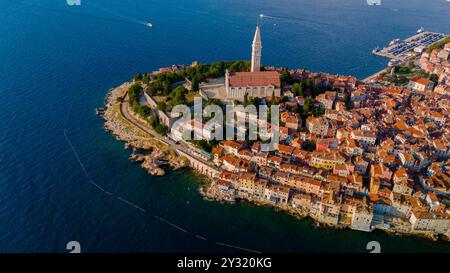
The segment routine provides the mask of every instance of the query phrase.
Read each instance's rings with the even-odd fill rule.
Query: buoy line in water
[[[141,207],[118,195],[112,193],[107,190],[93,180],[79,156],[78,152],[69,137],[70,127],[68,127],[68,123],[69,119],[74,104],[78,99],[77,95],[72,102],[66,115],[64,123],[64,136],[82,171],[88,182],[101,192],[117,200],[142,213],[146,214],[150,214],[147,210]],[[262,252],[254,250],[217,241],[210,241],[205,237],[189,231],[179,226],[168,220],[157,215],[152,215],[155,219],[179,231],[184,233],[189,234],[198,240],[204,241],[208,241],[212,242],[216,245],[229,248],[240,250],[253,253],[260,253]]]

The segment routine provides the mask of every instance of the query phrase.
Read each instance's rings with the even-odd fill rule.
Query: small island
[[[165,164],[174,169],[189,167],[209,178],[209,183],[200,190],[205,198],[227,202],[242,200],[283,210],[301,218],[310,216],[318,223],[337,228],[348,228],[368,232],[378,229],[397,234],[409,234],[449,240],[450,236],[450,73],[450,43],[440,41],[421,53],[409,56],[399,63],[362,81],[354,77],[312,72],[306,69],[288,69],[261,65],[261,34],[258,26],[253,40],[251,61],[225,61],[208,64],[194,62],[189,66],[175,65],[149,73],[135,75],[131,81],[111,90],[106,99],[106,107],[102,114],[107,129],[134,150],[130,160],[138,163],[152,175],[164,175]],[[180,117],[173,117],[171,111],[180,104],[192,110],[195,101],[201,101],[204,107],[215,105],[224,110],[228,107],[235,109],[232,119],[242,117],[246,126],[253,122],[266,127],[265,135],[280,137],[272,150],[264,149],[267,140],[260,137],[251,140],[247,129],[235,126],[233,135],[244,134],[245,140],[214,138],[217,128],[208,125],[213,117],[205,116],[180,122]],[[253,106],[279,109],[279,116],[275,123],[271,113],[267,118],[245,111]],[[199,139],[191,137],[197,133],[204,137]],[[224,115],[221,119],[230,122],[229,117]]]

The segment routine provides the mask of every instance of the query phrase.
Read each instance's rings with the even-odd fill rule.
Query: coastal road
[[[213,168],[218,169],[212,162],[195,155],[195,153],[199,153],[195,149],[186,144],[182,143],[177,143],[167,137],[162,137],[147,124],[138,119],[131,114],[129,110],[128,96],[126,96],[124,101],[120,104],[120,112],[123,118],[124,118],[129,122],[151,136],[153,138],[167,145],[171,148],[175,150],[179,149],[183,152],[193,157],[197,160]]]
[[[151,136],[156,138],[156,132],[151,128],[131,115],[128,110],[129,109],[128,96],[126,96],[126,99],[121,103],[120,108],[120,112],[123,117],[129,122],[143,131]]]

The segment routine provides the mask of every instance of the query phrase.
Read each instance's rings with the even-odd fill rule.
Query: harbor
[[[392,40],[389,45],[380,50],[381,49],[376,48],[371,52],[375,55],[392,59],[394,61],[400,62],[408,60],[411,57],[423,52],[427,47],[446,38],[447,35],[440,33],[424,31],[424,29],[422,28],[417,31],[417,34],[404,40],[396,39]]]

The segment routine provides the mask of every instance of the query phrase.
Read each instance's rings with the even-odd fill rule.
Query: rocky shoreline
[[[129,159],[140,164],[150,175],[157,176],[162,176],[166,173],[163,166],[169,165],[174,171],[188,166],[188,160],[177,155],[175,151],[171,150],[168,146],[157,140],[157,139],[128,122],[122,115],[120,109],[120,98],[124,98],[128,89],[133,83],[127,82],[118,87],[110,90],[105,100],[105,108],[102,114],[104,121],[104,128],[112,134],[119,140],[125,142],[125,148],[130,148],[134,150]]]
[[[246,202],[258,206],[266,206],[278,211],[283,211],[300,220],[308,218],[312,219],[316,227],[333,229],[338,230],[350,228],[350,226],[342,224],[336,225],[321,221],[321,220],[315,217],[311,216],[309,212],[300,208],[294,208],[290,206],[274,204],[270,202],[247,198],[245,197],[234,197],[226,196],[220,193],[212,182],[205,189],[204,187],[199,191],[207,200],[218,201],[231,204],[238,202]],[[413,232],[409,230],[402,229],[401,227],[397,228],[396,227],[384,228],[376,227],[380,230],[394,236],[413,236],[425,238],[430,240],[437,241],[441,238],[442,239],[450,242],[450,238],[443,236],[439,236],[431,232]]]

